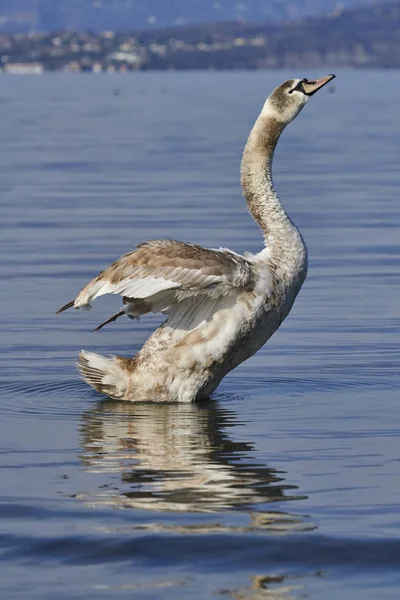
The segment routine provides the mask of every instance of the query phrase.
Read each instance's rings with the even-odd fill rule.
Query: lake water
[[[320,91],[283,135],[275,157],[275,183],[287,209],[304,234],[310,253],[309,275],[288,319],[261,352],[226,377],[210,402],[192,406],[115,403],[102,398],[80,380],[73,364],[80,348],[129,356],[135,353],[160,320],[156,315],[134,323],[123,318],[96,334],[91,331],[121,305],[118,297],[101,299],[90,313],[72,311],[56,316],[54,311],[72,298],[99,270],[142,240],[167,237],[254,253],[261,248],[261,234],[247,213],[239,185],[239,163],[244,142],[266,96],[278,83],[294,75],[312,77],[316,73],[175,73],[116,76],[47,75],[40,77],[2,77],[1,105],[1,334],[0,431],[1,449],[0,528],[1,598],[88,600],[129,598],[178,600],[182,598],[393,600],[400,597],[400,362],[399,339],[400,263],[399,72],[338,72],[333,89]]]

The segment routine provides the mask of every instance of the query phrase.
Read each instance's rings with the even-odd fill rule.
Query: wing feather
[[[84,306],[96,298],[105,294],[119,294],[129,298],[147,298],[166,290],[179,290],[188,295],[194,295],[203,292],[213,297],[226,294],[235,289],[251,285],[253,277],[253,266],[249,260],[225,249],[221,250],[208,249],[198,246],[171,240],[156,240],[139,244],[136,250],[123,256],[102,272],[83,289],[74,302],[75,309]]]
[[[103,271],[82,290],[73,303],[74,308],[83,308],[89,305],[91,301],[104,294],[120,294],[124,299],[124,311],[130,316],[136,316],[150,312],[161,312],[170,314],[171,325],[186,329],[210,317],[225,297],[223,304],[234,302],[237,294],[242,291],[254,289],[257,280],[259,280],[257,268],[250,257],[245,257],[225,249],[207,249],[200,246],[169,240],[153,240],[138,245],[136,250],[123,256]]]

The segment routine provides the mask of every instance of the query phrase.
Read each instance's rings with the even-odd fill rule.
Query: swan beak
[[[305,93],[309,96],[313,95],[315,93],[323,87],[328,83],[335,78],[335,74],[330,74],[317,80],[308,82],[309,81],[304,81],[303,84],[303,88]]]

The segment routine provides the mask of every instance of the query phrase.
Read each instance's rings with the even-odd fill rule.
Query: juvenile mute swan
[[[139,244],[135,250],[121,257],[88,283],[75,300],[62,307],[58,313],[72,307],[77,309],[90,306],[91,301],[104,294],[120,294],[123,298],[123,309],[105,322],[99,328],[125,314],[132,318],[151,312],[161,312],[169,316],[133,358],[107,357],[85,351],[80,352],[77,365],[84,380],[94,388],[112,398],[130,401],[191,402],[209,397],[226,374],[255,353],[273,335],[290,311],[307,274],[307,251],[302,236],[285,211],[274,188],[271,171],[274,149],[283,130],[298,114],[311,96],[336,76],[328,75],[315,81],[295,79],[284,82],[268,97],[247,141],[242,160],[242,187],[251,214],[263,231],[266,246],[259,254],[242,256],[227,249],[207,249],[200,246],[171,240],[154,240]]]

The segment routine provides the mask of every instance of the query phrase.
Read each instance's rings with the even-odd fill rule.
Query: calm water
[[[8,599],[168,599],[192,598],[360,600],[398,599],[400,592],[400,511],[399,303],[400,231],[399,108],[400,72],[339,72],[334,92],[320,91],[283,135],[275,160],[275,179],[281,197],[306,238],[310,254],[309,276],[289,318],[262,351],[227,377],[210,403],[192,406],[131,405],[104,400],[79,380],[74,364],[78,349],[133,355],[160,320],[153,316],[135,324],[122,319],[96,335],[91,330],[119,307],[119,298],[101,299],[91,313],[53,314],[102,268],[145,238],[169,237],[242,251],[260,249],[260,233],[246,212],[239,186],[240,153],[249,130],[268,92],[292,73],[139,74],[131,76],[57,76],[1,78],[1,110],[1,359],[0,406],[1,474],[0,503],[1,596]]]

